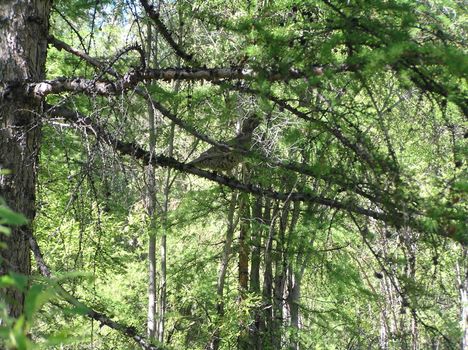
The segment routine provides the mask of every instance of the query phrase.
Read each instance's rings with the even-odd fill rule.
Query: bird
[[[217,171],[224,171],[228,172],[231,170],[243,160],[243,152],[248,151],[251,145],[252,136],[254,129],[258,126],[260,122],[258,118],[255,116],[245,120],[240,131],[237,136],[224,143],[234,149],[227,149],[223,147],[214,146],[205,151],[197,158],[187,164],[192,165],[202,169],[207,169]]]

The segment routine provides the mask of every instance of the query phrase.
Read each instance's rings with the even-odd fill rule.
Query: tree
[[[45,64],[47,52],[47,34],[49,25],[50,1],[39,1],[31,5],[23,1],[5,1],[0,8],[0,16],[4,19],[0,33],[1,44],[0,55],[0,78],[3,86],[1,106],[1,119],[2,125],[0,141],[1,167],[11,172],[0,174],[0,193],[13,210],[23,213],[29,221],[33,221],[35,213],[35,194],[41,127],[42,122],[40,116],[43,110],[40,100],[27,98],[24,94],[16,92],[15,87],[27,81],[41,81],[45,79]],[[1,275],[11,271],[30,275],[30,256],[28,238],[32,235],[31,226],[12,229],[12,234],[6,239],[7,249],[2,249]],[[5,297],[12,300],[8,303],[10,316],[17,317],[22,313],[24,296],[15,291],[9,291]]]
[[[138,271],[139,260],[133,255],[144,242],[149,244],[148,262],[155,268],[156,235],[162,235],[160,294],[156,289],[157,272],[150,272],[149,338],[155,338],[156,298],[159,294],[159,342],[195,347],[283,348],[297,349],[312,344],[327,344],[327,335],[307,336],[302,329],[328,328],[335,318],[347,320],[334,344],[338,347],[368,345],[377,336],[382,348],[428,346],[440,340],[449,349],[456,339],[465,339],[455,332],[448,334],[455,310],[450,308],[448,321],[428,322],[426,310],[432,317],[442,310],[429,302],[441,296],[442,287],[433,288],[434,297],[420,292],[443,246],[462,256],[467,243],[464,164],[467,107],[463,37],[456,18],[460,10],[456,2],[431,3],[330,1],[236,2],[222,5],[214,1],[157,3],[141,2],[72,2],[53,5],[48,1],[8,1],[1,5],[0,54],[1,110],[0,164],[11,173],[0,173],[1,194],[12,208],[34,222],[37,189],[43,202],[36,226],[15,228],[2,251],[2,274],[12,271],[31,276],[29,249],[33,251],[41,273],[50,274],[34,237],[51,253],[45,256],[57,269],[64,260],[75,262],[65,269],[91,269],[95,279],[93,291],[78,281],[70,282],[61,293],[72,306],[84,305],[74,297],[86,297],[96,308],[85,307],[87,317],[121,332],[146,348],[160,348],[141,337],[141,315],[120,324],[99,310],[113,304],[102,295],[106,271],[115,271],[115,260]],[[195,261],[193,269],[198,271],[200,254],[208,271],[217,269],[205,253],[176,252],[184,233],[170,237],[172,229],[191,230],[185,219],[198,228],[203,216],[217,222],[207,235],[211,240],[222,239],[223,253],[206,248],[214,256],[221,254],[218,275],[198,280],[201,290],[183,290],[185,281],[176,280],[175,266]],[[70,235],[77,234],[75,252],[69,256],[55,253],[47,239],[61,220],[69,223]],[[12,318],[21,316],[25,296],[9,289],[5,295]],[[466,279],[463,264],[457,265],[460,299],[466,299]],[[214,167],[199,161],[210,154],[228,161],[228,166]],[[455,277],[447,266],[437,275],[455,291]],[[335,307],[330,310],[302,296],[321,295]],[[329,294],[313,286],[323,284],[311,271],[319,264],[328,282],[322,285]],[[460,304],[461,332],[466,332],[466,307]],[[360,321],[366,314],[379,315],[380,323]],[[145,217],[139,216],[142,197],[148,203]],[[247,125],[254,119],[256,125],[236,131],[235,123]],[[134,305],[122,302],[122,316]],[[454,267],[457,260],[448,258],[443,262]],[[150,45],[154,29],[160,38]],[[55,182],[52,192],[42,184]],[[180,274],[190,278],[192,267]],[[41,171],[36,167],[41,150]],[[355,310],[346,301],[356,300]]]

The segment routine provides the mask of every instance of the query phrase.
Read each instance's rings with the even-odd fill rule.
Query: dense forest
[[[0,349],[384,349],[468,349],[468,237],[467,200],[468,110],[466,45],[468,17],[464,0],[152,0],[0,0]]]

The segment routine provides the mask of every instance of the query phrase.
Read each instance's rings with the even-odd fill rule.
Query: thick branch
[[[53,79],[40,82],[9,82],[3,82],[4,90],[15,88],[17,92],[30,96],[37,97],[43,97],[50,94],[59,94],[65,92],[72,92],[101,95],[114,95],[120,93],[136,86],[144,80],[204,80],[208,81],[231,80],[255,80],[262,75],[250,69],[231,68],[227,68],[199,69],[175,68],[157,69],[135,70],[128,73],[121,79],[117,79],[113,81],[107,80],[86,79],[78,77]],[[272,81],[296,79],[306,76],[305,74],[295,70],[291,70],[285,74],[272,71],[262,78]],[[94,62],[97,67],[102,68],[102,64],[98,63],[93,60],[88,60],[88,62]]]
[[[228,67],[224,68],[176,68],[154,69],[150,69],[133,73],[133,78],[142,81],[143,79],[148,80],[197,80],[211,81],[226,80],[253,80],[263,78],[269,81],[276,81],[296,79],[306,77],[305,73],[298,70],[292,69],[285,73],[279,72],[257,72],[251,69],[236,67]],[[313,72],[316,76],[321,75]]]
[[[244,80],[251,80],[262,78],[271,81],[283,81],[311,76],[322,76],[326,70],[336,73],[343,72],[356,72],[361,68],[357,65],[342,64],[342,65],[334,67],[319,65],[314,65],[309,72],[302,72],[296,69],[292,69],[285,73],[275,72],[264,72],[260,73],[247,68],[232,67],[207,69],[179,68],[156,69],[146,70],[142,72],[132,72],[130,77],[132,81],[136,80],[141,81],[145,79],[154,80],[205,80],[209,81],[243,79]],[[411,76],[412,81],[423,91],[435,93],[448,99],[450,94],[442,85],[437,83],[429,78],[424,76],[418,68],[402,59],[402,61],[395,64],[391,67],[397,72],[402,71],[402,66],[413,71],[415,75]],[[49,37],[49,43],[53,45],[59,50],[63,49],[85,60],[92,65],[104,70],[105,65],[94,58],[79,50],[73,48],[64,42],[53,37]],[[452,97],[454,102],[467,117],[468,114],[468,105],[465,98],[464,100],[460,91],[456,91],[455,97]],[[165,28],[158,16],[152,8],[152,11],[157,18],[158,23]],[[151,7],[146,0],[141,0],[143,6]],[[166,28],[161,34],[167,33],[168,37],[171,38]]]
[[[5,99],[18,98],[22,97],[26,99],[30,97],[40,99],[51,94],[60,94],[65,92],[78,93],[82,93],[90,95],[99,95],[106,96],[118,94],[134,86],[132,82],[127,81],[124,79],[114,81],[104,80],[93,80],[81,78],[56,78],[58,79],[47,80],[39,82],[16,81],[10,82],[0,82],[0,100]]]
[[[145,80],[204,80],[208,81],[231,80],[254,80],[260,77],[273,81],[296,79],[306,76],[297,70],[291,70],[285,74],[276,72],[271,72],[265,75],[261,74],[249,69],[229,68],[198,69],[178,68],[167,68],[165,69],[137,69],[126,74],[123,78],[112,81],[108,80],[88,79],[78,77],[53,79],[40,82],[2,82],[0,91],[2,98],[11,91],[16,94],[24,95],[37,98],[41,98],[50,94],[59,94],[65,92],[71,92],[105,96],[114,95],[121,93],[135,87],[141,82]],[[93,62],[95,66],[102,68],[102,64],[98,63],[93,60],[87,60],[89,63]],[[109,67],[106,72],[113,74]]]

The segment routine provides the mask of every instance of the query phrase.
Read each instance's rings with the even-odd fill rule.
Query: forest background
[[[0,190],[1,269],[0,346],[12,349],[236,349],[468,349],[467,169],[466,8],[461,0],[375,1],[266,1],[127,1],[93,0],[52,1],[3,0],[0,4]]]

